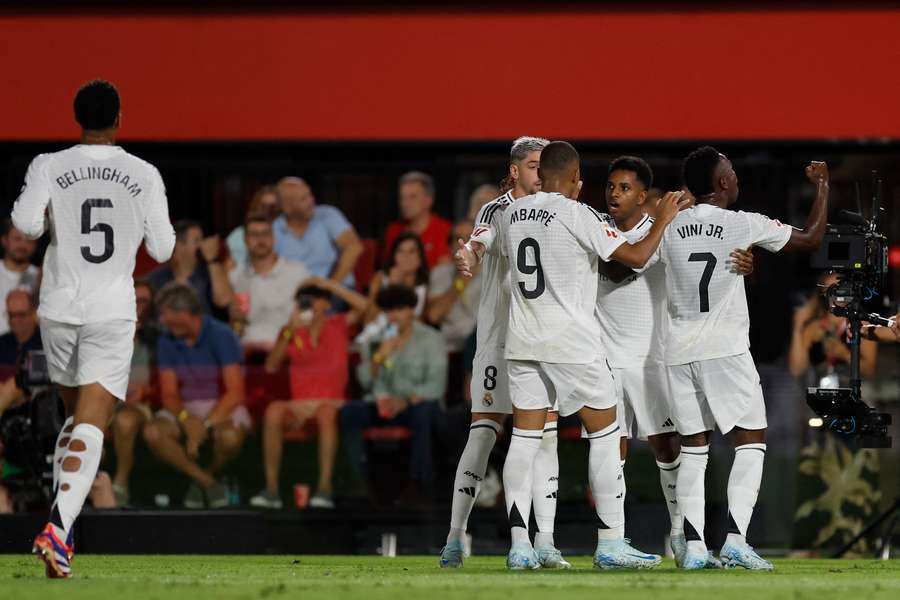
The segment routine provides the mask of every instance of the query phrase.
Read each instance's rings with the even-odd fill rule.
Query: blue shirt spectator
[[[354,283],[353,270],[358,259],[364,249],[353,227],[342,213],[335,207],[317,204],[308,186],[302,179],[291,177],[281,180],[276,188],[283,214],[274,221],[275,250],[278,255],[286,259],[304,263],[312,275],[341,282],[345,286],[352,287]]]
[[[242,351],[237,337],[228,325],[207,315],[203,315],[200,333],[194,344],[189,346],[184,339],[176,337],[168,332],[159,338],[157,346],[157,362],[160,369],[173,369],[178,377],[180,395],[184,402],[212,400],[219,398],[222,394],[221,367],[242,362]]]

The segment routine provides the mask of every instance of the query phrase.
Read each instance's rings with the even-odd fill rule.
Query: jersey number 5
[[[540,248],[538,242],[532,238],[524,238],[520,243],[518,247],[516,261],[518,270],[525,275],[531,275],[536,273],[536,280],[534,289],[527,289],[525,283],[521,282],[518,283],[519,288],[524,297],[529,300],[537,298],[543,294],[545,290],[545,279],[540,257]],[[531,248],[533,254],[534,264],[528,264],[527,248]]]
[[[104,248],[102,253],[98,255],[92,253],[91,247],[87,245],[81,247],[81,253],[83,258],[90,263],[98,264],[106,261],[113,255],[114,249],[114,232],[111,224],[99,222],[92,226],[91,211],[95,208],[112,208],[113,205],[110,199],[103,198],[103,199],[92,198],[84,201],[81,212],[81,233],[87,236],[93,232],[99,232],[104,234]]]
[[[709,312],[709,284],[717,262],[715,255],[708,252],[703,252],[699,253],[693,253],[689,255],[688,262],[707,262],[699,283],[699,289],[700,311],[702,313]]]

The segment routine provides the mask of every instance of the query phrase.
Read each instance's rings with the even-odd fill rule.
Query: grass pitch
[[[437,568],[437,557],[281,556],[77,556],[73,566],[75,575],[70,581],[44,580],[43,567],[34,556],[0,555],[0,598],[12,600],[47,597],[63,597],[67,600],[143,599],[170,600],[212,598],[306,598],[394,600],[410,598],[471,600],[478,599],[531,600],[597,598],[620,600],[634,599],[749,600],[780,598],[793,600],[860,599],[900,599],[900,561],[851,560],[779,560],[774,573],[731,571],[680,572],[670,560],[651,572],[601,572],[592,569],[590,557],[574,557],[572,571],[506,572],[503,557],[471,557],[462,570],[446,571]]]

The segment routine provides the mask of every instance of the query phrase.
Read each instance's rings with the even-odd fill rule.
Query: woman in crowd
[[[269,403],[264,416],[263,442],[266,488],[250,500],[252,506],[279,509],[283,506],[278,489],[285,428],[300,429],[310,420],[315,420],[318,432],[319,479],[316,492],[310,500],[310,506],[316,508],[334,508],[332,482],[338,442],[337,416],[345,398],[349,366],[348,349],[351,329],[360,322],[368,304],[365,297],[331,280],[311,276],[299,289],[296,297],[297,305],[266,359],[265,368],[270,374],[278,371],[286,359],[289,364],[291,399]],[[350,307],[350,312],[330,314],[334,296]]]

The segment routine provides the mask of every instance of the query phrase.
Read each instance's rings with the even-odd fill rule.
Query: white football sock
[[[557,422],[545,423],[541,444],[535,458],[533,470],[532,495],[533,508],[537,529],[535,537],[535,547],[554,546],[553,534],[557,502],[559,472]]]
[[[513,428],[510,444],[503,471],[503,481],[507,511],[509,518],[513,543],[530,543],[528,527],[532,504],[533,470],[535,458],[542,442],[543,430],[529,430]]]
[[[735,456],[730,474],[727,488],[729,517],[727,542],[745,542],[747,531],[757,499],[761,480],[766,448],[766,443],[754,443],[735,447]]]
[[[619,476],[621,475],[619,441],[619,427],[616,422],[602,430],[589,434],[589,478],[598,518],[598,539],[620,539],[624,526],[624,503]]]
[[[669,514],[671,527],[670,532],[670,536],[680,535],[683,534],[683,516],[680,510],[676,496],[678,472],[681,461],[680,456],[670,463],[666,463],[657,461],[660,473],[660,481],[661,487]]]
[[[463,539],[467,528],[467,522],[484,479],[490,454],[495,444],[500,427],[497,423],[489,419],[482,419],[472,423],[467,442],[459,461],[454,482],[454,491],[451,509],[451,522],[447,542]]]
[[[104,436],[102,431],[93,425],[82,423],[74,427],[68,449],[64,456],[59,475],[59,487],[51,514],[51,522],[56,528],[61,540],[66,540],[71,529],[82,508],[83,504],[91,489],[100,463]],[[73,471],[66,471],[66,461],[77,461],[77,468]]]
[[[53,464],[53,493],[56,493],[59,480],[59,476],[60,466],[70,440],[73,427],[74,417],[69,416],[65,421],[58,435],[54,451]]]
[[[619,492],[621,496],[621,500],[623,507],[623,516],[624,514],[624,505],[627,494],[627,488],[626,479],[624,475],[624,471],[626,460],[624,459],[620,459],[619,464],[620,468],[618,477],[619,485]],[[625,522],[623,518],[622,524],[619,528],[618,537],[625,538]]]
[[[705,522],[705,475],[708,459],[709,445],[704,446],[681,447],[680,466],[678,470],[676,495],[678,504],[683,515],[685,537],[690,548],[695,551],[706,551],[704,534]]]

